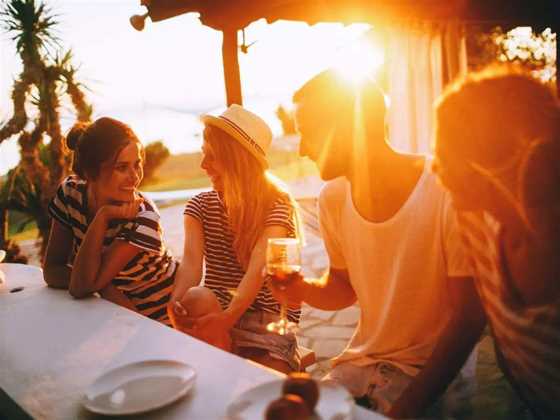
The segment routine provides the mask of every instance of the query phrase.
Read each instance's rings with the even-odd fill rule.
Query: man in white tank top
[[[327,310],[338,310],[353,304],[357,300],[361,309],[360,322],[348,346],[333,362],[334,367],[328,377],[344,384],[356,398],[364,397],[373,408],[392,417],[418,417],[441,395],[463,366],[480,337],[485,321],[456,230],[455,214],[449,197],[429,170],[427,157],[396,152],[385,142],[385,108],[383,95],[374,83],[367,82],[358,89],[345,86],[332,71],[327,71],[310,80],[294,96],[298,129],[301,135],[300,154],[315,161],[326,184],[319,196],[320,226],[330,262],[330,269],[321,279],[307,280],[285,298],[292,300],[303,300],[315,307]]]

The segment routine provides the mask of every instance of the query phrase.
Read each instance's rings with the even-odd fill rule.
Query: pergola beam
[[[302,21],[312,24],[323,21],[356,22],[390,22],[394,20],[415,18],[435,21],[453,19],[467,24],[490,23],[511,26],[525,25],[534,27],[539,30],[549,26],[557,35],[556,49],[557,53],[556,66],[557,91],[560,98],[560,26],[557,21],[560,11],[560,0],[404,0],[395,2],[391,0],[141,0],[141,4],[148,8],[148,13],[153,21],[159,21],[190,12],[198,13],[202,23],[223,32],[222,52],[224,71],[224,79],[228,105],[235,103],[242,104],[242,94],[238,56],[237,31],[263,17],[270,23],[280,19]]]
[[[556,81],[557,95],[559,99],[560,97],[560,24],[558,24],[554,26],[556,27],[551,28],[553,32],[557,33],[556,34]]]
[[[223,38],[222,51],[224,74],[224,78],[226,93],[227,105],[237,104],[242,105],[242,92],[240,76],[240,72],[238,58],[238,33],[237,29],[222,29]]]

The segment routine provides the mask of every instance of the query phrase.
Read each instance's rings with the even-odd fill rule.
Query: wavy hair
[[[213,155],[225,170],[222,175],[223,185],[223,199],[234,238],[233,246],[241,266],[247,269],[253,248],[264,230],[266,220],[274,203],[279,199],[292,206],[293,210],[292,216],[297,237],[302,239],[299,216],[297,204],[290,194],[282,187],[280,181],[276,179],[263,168],[254,157],[225,132],[215,127],[207,125],[204,130],[204,138]]]

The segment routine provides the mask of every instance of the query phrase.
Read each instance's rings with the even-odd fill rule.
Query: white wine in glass
[[[266,270],[269,280],[276,289],[283,290],[292,283],[299,280],[299,274],[301,267],[301,250],[299,240],[294,238],[269,238],[266,253]],[[289,321],[287,317],[287,302],[281,302],[280,313],[280,320],[267,324],[267,330],[273,332],[283,335],[294,332],[298,324]]]

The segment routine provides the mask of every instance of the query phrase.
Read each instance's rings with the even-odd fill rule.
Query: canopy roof
[[[499,25],[507,29],[517,26],[531,26],[538,31],[550,26],[557,33],[560,27],[560,0],[189,0],[141,0],[141,4],[148,8],[148,14],[152,21],[156,22],[187,13],[198,13],[203,24],[223,32],[222,52],[224,64],[224,75],[228,105],[233,103],[242,104],[242,97],[238,58],[238,48],[237,31],[244,28],[253,22],[264,18],[269,24],[278,20],[302,21],[311,24],[320,22],[363,23],[384,25],[413,20],[438,21],[456,21],[467,24]],[[557,87],[560,95],[560,77],[557,77]],[[560,42],[557,42],[557,53],[560,57]],[[560,73],[560,60],[557,60],[557,73]]]
[[[147,6],[152,21],[158,21],[189,12],[198,12],[203,24],[218,29],[240,29],[259,19],[264,18],[270,23],[280,19],[306,22],[312,24],[318,22],[335,22],[352,23],[356,22],[377,23],[387,23],[401,20],[416,19],[437,21],[442,20],[458,20],[468,23],[500,23],[507,26],[528,25],[536,27],[554,26],[560,23],[560,1],[556,0],[372,0],[368,1],[364,0],[142,0],[142,4]]]

